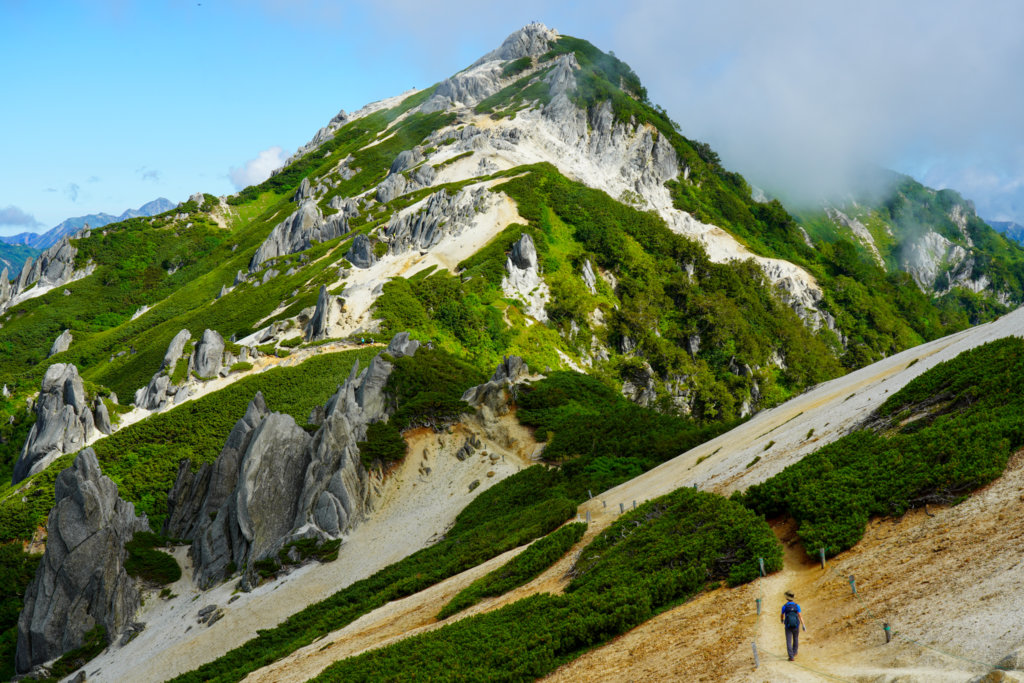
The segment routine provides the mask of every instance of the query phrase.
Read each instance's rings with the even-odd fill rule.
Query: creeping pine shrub
[[[145,581],[162,585],[170,584],[180,579],[182,574],[181,569],[176,560],[170,554],[154,549],[163,544],[167,540],[152,532],[137,532],[125,546],[128,553],[125,563],[125,569],[128,574],[141,578]]]
[[[358,442],[357,446],[364,466],[369,467],[376,462],[387,464],[398,461],[404,458],[407,452],[407,446],[399,429],[394,425],[392,421],[371,423],[367,428],[365,441]]]
[[[437,615],[437,619],[443,619],[467,608],[487,597],[499,596],[535,578],[563,556],[586,532],[587,525],[583,523],[573,523],[564,526],[545,537],[534,542],[527,549],[504,565],[475,581],[455,596]]]
[[[341,590],[324,600],[296,613],[274,628],[261,630],[258,636],[214,661],[172,679],[178,683],[221,682],[242,680],[246,674],[280,658],[390,601],[411,595],[500,554],[554,531],[575,513],[577,504],[566,498],[560,473],[535,465],[504,480],[477,496],[463,511],[441,541]]]
[[[440,629],[331,665],[315,681],[359,681],[400,680],[413,670],[421,680],[440,681],[483,680],[520,681],[537,679],[569,660],[647,620],[660,611],[692,596],[708,585],[723,580],[734,585],[758,576],[757,557],[764,557],[767,570],[774,571],[782,567],[782,548],[765,521],[754,513],[720,496],[685,488],[654,500],[624,515],[583,550],[566,594],[557,596],[546,594],[534,595],[489,613],[468,617]]]
[[[1001,475],[1012,453],[1024,445],[1024,400],[1017,388],[1024,382],[1024,340],[1009,338],[979,346],[929,370],[894,394],[875,412],[877,429],[860,429],[814,452],[763,483],[733,497],[767,517],[790,515],[799,523],[798,532],[806,550],[812,554],[824,547],[829,557],[851,547],[860,540],[871,516],[902,515],[906,510],[929,503],[953,503]],[[923,415],[900,429],[900,417],[913,414]]]

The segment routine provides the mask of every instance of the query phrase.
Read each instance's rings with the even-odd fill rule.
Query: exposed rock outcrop
[[[201,339],[196,345],[191,356],[189,366],[190,371],[200,378],[213,378],[219,373],[224,364],[224,354],[225,346],[224,341],[220,334],[213,330],[206,329]]]
[[[462,399],[472,407],[478,409],[483,415],[485,421],[493,417],[506,414],[510,408],[514,395],[514,387],[525,379],[529,373],[528,365],[518,356],[506,356],[498,366],[488,382],[470,388],[463,394]]]
[[[191,377],[207,380],[220,376],[227,376],[230,367],[237,359],[231,352],[227,351],[223,337],[214,330],[206,329],[198,342],[190,350],[191,332],[183,328],[171,341],[160,368],[153,376],[147,386],[136,391],[134,401],[136,406],[149,410],[161,410],[188,397],[191,393],[187,383],[180,381],[176,385],[172,379],[179,362],[186,362],[188,371],[184,376],[186,380]],[[247,353],[245,346],[242,354]]]
[[[397,174],[412,168],[424,160],[422,152],[418,147],[412,149],[403,151],[398,154],[392,164],[389,171],[392,174]]]
[[[475,62],[474,66],[493,60],[509,61],[525,57],[538,57],[551,50],[551,44],[558,39],[559,33],[540,22],[533,22],[514,32],[508,36],[498,48],[488,53]]]
[[[351,119],[344,109],[342,110],[329,121],[327,125],[318,130],[311,141],[297,150],[287,161],[285,167],[293,160],[300,158],[309,152],[317,148],[332,137],[336,131],[350,121]]]
[[[336,214],[325,220],[316,201],[310,198],[305,198],[296,211],[275,227],[253,255],[249,267],[250,273],[259,270],[265,262],[271,259],[309,249],[315,243],[320,243],[340,236],[348,232],[348,219],[342,214]]]
[[[69,330],[65,329],[54,341],[48,354],[48,358],[68,350],[73,340],[73,336]]]
[[[596,277],[590,259],[586,259],[583,264],[581,275],[585,285],[592,294],[596,294]]]
[[[490,192],[481,186],[473,190],[463,189],[452,195],[443,190],[431,195],[417,208],[393,216],[385,231],[392,253],[401,253],[411,250],[426,250],[435,246],[447,235],[456,235],[472,224],[477,212],[485,211],[493,199]]]
[[[218,459],[192,475],[188,461],[183,461],[169,499],[169,512],[164,531],[171,536],[194,539],[191,550],[197,584],[207,588],[238,570],[243,571],[242,588],[251,589],[260,579],[254,563],[275,556],[290,541],[311,538],[321,541],[340,538],[370,510],[372,490],[369,476],[360,459],[356,443],[365,438],[367,425],[386,418],[388,413],[384,388],[394,366],[378,354],[360,374],[357,363],[344,383],[323,409],[323,423],[311,438],[290,416],[269,412],[261,394],[256,395],[242,419],[235,425]],[[414,354],[420,344],[403,333],[394,338],[385,351],[394,358]]]
[[[987,291],[991,284],[989,278],[983,274],[974,277],[975,258],[963,247],[933,231],[927,231],[921,236],[906,243],[902,249],[901,260],[902,269],[909,273],[922,291],[926,293],[942,294],[955,287],[962,287],[975,292]],[[954,212],[954,216],[964,221],[963,215]],[[965,238],[969,240],[966,228],[962,228]]]
[[[432,96],[422,107],[423,112],[439,111],[455,104],[472,106],[501,89],[504,76],[502,70],[503,62],[517,59],[525,56],[536,57],[548,51],[552,42],[558,38],[558,33],[539,23],[533,23],[508,36],[499,48],[483,56],[467,69],[441,82]]]
[[[513,246],[506,263],[506,275],[501,284],[502,290],[508,297],[521,299],[526,306],[526,313],[542,323],[547,320],[545,305],[549,298],[549,289],[539,274],[539,265],[535,246],[529,234],[524,233]]]
[[[91,263],[77,271],[73,268],[78,249],[71,245],[68,237],[65,237],[45,251],[36,259],[27,259],[14,284],[5,286],[0,282],[0,313],[15,303],[42,295],[54,288],[87,276],[94,272],[96,266]],[[0,278],[7,284],[7,275]]]
[[[306,340],[318,340],[330,337],[331,330],[338,320],[341,306],[338,297],[329,294],[326,287],[322,285],[320,289],[318,300],[314,313],[306,328]]]
[[[94,418],[87,402],[82,380],[73,364],[58,364],[49,366],[42,381],[40,393],[34,407],[37,417],[15,466],[12,481],[16,483],[43,469],[61,455],[73,452],[83,447],[94,431]]]
[[[0,311],[2,311],[12,295],[12,287],[10,282],[8,269],[5,267],[0,274]]]
[[[374,254],[372,245],[368,237],[364,234],[359,234],[354,239],[352,244],[345,257],[353,266],[365,269],[373,265],[377,260],[376,255]]]
[[[106,435],[111,434],[113,430],[107,407],[101,398],[97,397],[94,403],[94,424],[96,429],[100,432]]]
[[[90,447],[80,452],[72,466],[59,474],[55,483],[56,503],[48,517],[46,551],[33,580],[28,587],[18,625],[16,667],[21,673],[83,644],[85,634],[97,625],[105,627],[107,642],[114,642],[132,626],[132,620],[140,602],[140,593],[135,581],[124,571],[125,545],[136,532],[148,529],[145,517],[137,517],[132,504],[121,499],[113,481],[102,474],[94,452]]]
[[[644,362],[643,367],[623,382],[622,391],[623,396],[642,407],[649,407],[657,398],[655,383],[655,373],[649,364]]]
[[[136,406],[149,410],[159,410],[188,395],[172,383],[171,378],[178,362],[183,359],[185,348],[191,337],[190,330],[182,329],[171,341],[160,368],[146,387],[137,390],[134,397],[134,402]]]

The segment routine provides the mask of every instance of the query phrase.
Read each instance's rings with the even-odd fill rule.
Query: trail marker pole
[[[760,572],[762,577],[766,576],[766,574],[764,562],[764,558],[759,558],[759,562]]]
[[[826,569],[825,551],[825,547],[821,547],[819,551],[821,565],[822,569]]]
[[[588,489],[588,499],[592,499],[593,497],[592,493],[590,489]]]
[[[755,669],[759,667],[759,660],[757,647],[756,642],[752,642],[753,655],[754,659],[754,665]]]
[[[852,592],[855,596],[857,593],[857,591],[855,583],[855,579],[854,575],[851,574],[849,577],[849,582],[851,586]]]
[[[624,511],[624,504],[620,502],[619,505],[620,509],[620,513],[621,515]]]
[[[588,509],[586,512],[586,522],[589,526],[591,523],[591,513]]]
[[[635,510],[637,506],[636,502],[634,499],[632,502],[632,508]]]
[[[887,623],[883,623],[883,627],[886,639],[886,643],[889,643],[891,640],[891,626]]]
[[[606,508],[607,506],[607,502],[602,500],[603,508]]]
[[[761,598],[756,598],[756,611],[757,615],[761,615],[761,610],[762,600]]]

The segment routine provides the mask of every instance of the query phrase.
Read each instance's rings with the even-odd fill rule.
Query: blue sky
[[[975,200],[983,216],[1024,221],[1024,88],[1024,44],[1017,32],[1024,23],[1024,2],[861,2],[854,8],[829,7],[838,3],[741,0],[719,3],[654,0],[570,2],[335,2],[266,0],[39,2],[0,0],[0,58],[4,104],[0,108],[0,233],[47,229],[67,217],[102,211],[118,213],[162,195],[178,202],[197,190],[226,195],[303,144],[340,109],[354,110],[370,101],[434,83],[467,65],[525,23],[538,19],[566,34],[584,37],[633,65],[655,101],[665,106],[687,136],[711,142],[727,164],[770,190],[810,199],[848,185],[849,169],[865,161],[902,170],[935,187],[952,187]]]

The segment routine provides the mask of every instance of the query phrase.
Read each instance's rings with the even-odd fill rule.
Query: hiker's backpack
[[[785,609],[784,624],[786,628],[795,628],[799,627],[799,609],[797,605],[791,602],[786,605]]]

